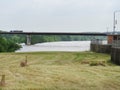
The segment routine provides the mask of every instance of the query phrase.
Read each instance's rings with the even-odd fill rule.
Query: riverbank
[[[0,68],[3,68],[0,70],[0,74],[5,74],[6,76],[6,86],[4,87],[0,87],[6,90],[19,90],[17,89],[24,90],[28,90],[26,89],[35,90],[109,90],[119,90],[120,86],[120,67],[112,64],[109,62],[110,58],[110,56],[106,54],[101,54],[90,52],[38,52],[34,53],[30,52],[32,53],[1,53],[0,56]],[[97,62],[101,61],[105,61],[105,66],[102,65],[92,66],[87,62],[93,62],[93,61]],[[28,62],[28,66],[24,67],[20,67],[20,62],[25,60],[26,55]]]

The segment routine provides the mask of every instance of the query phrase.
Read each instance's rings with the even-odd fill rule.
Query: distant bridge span
[[[94,32],[0,32],[0,34],[19,34],[32,35],[85,35],[89,36],[87,35],[94,36],[106,36],[108,34],[104,33],[102,33],[96,32],[98,33]]]
[[[30,45],[31,45],[31,35],[78,35],[91,36],[107,36],[107,34],[105,33],[100,33],[86,32],[0,32],[0,34],[17,34],[26,35],[27,37],[27,43],[25,44]]]

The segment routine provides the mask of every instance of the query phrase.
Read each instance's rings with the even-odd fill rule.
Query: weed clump
[[[27,65],[27,57],[26,55],[26,60],[21,62],[20,65],[22,67],[28,66]]]
[[[5,75],[2,75],[1,81],[0,82],[0,86],[5,86]]]
[[[91,61],[89,65],[92,66],[106,66],[106,65],[105,61],[92,61],[92,63]]]
[[[90,64],[90,61],[82,61],[81,64]]]

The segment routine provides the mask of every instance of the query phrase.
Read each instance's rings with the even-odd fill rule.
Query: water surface
[[[16,51],[17,52],[31,52],[46,51],[63,51],[68,52],[68,51],[72,52],[77,51],[77,52],[82,51],[89,51],[90,49],[90,41],[60,41],[58,42],[54,42],[40,43],[33,45],[28,46],[26,45],[22,45],[22,48],[21,49]]]

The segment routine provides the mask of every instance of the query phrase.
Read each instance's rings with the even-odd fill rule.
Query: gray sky
[[[10,31],[11,30],[16,30],[31,31],[46,32],[44,31],[53,32],[85,32],[98,31],[103,32],[108,30],[105,28],[109,27],[108,31],[112,31],[113,23],[113,12],[116,10],[120,10],[120,0],[0,0],[0,30]],[[119,30],[120,32],[120,12],[116,14],[116,18],[118,19],[118,24],[116,30]]]

